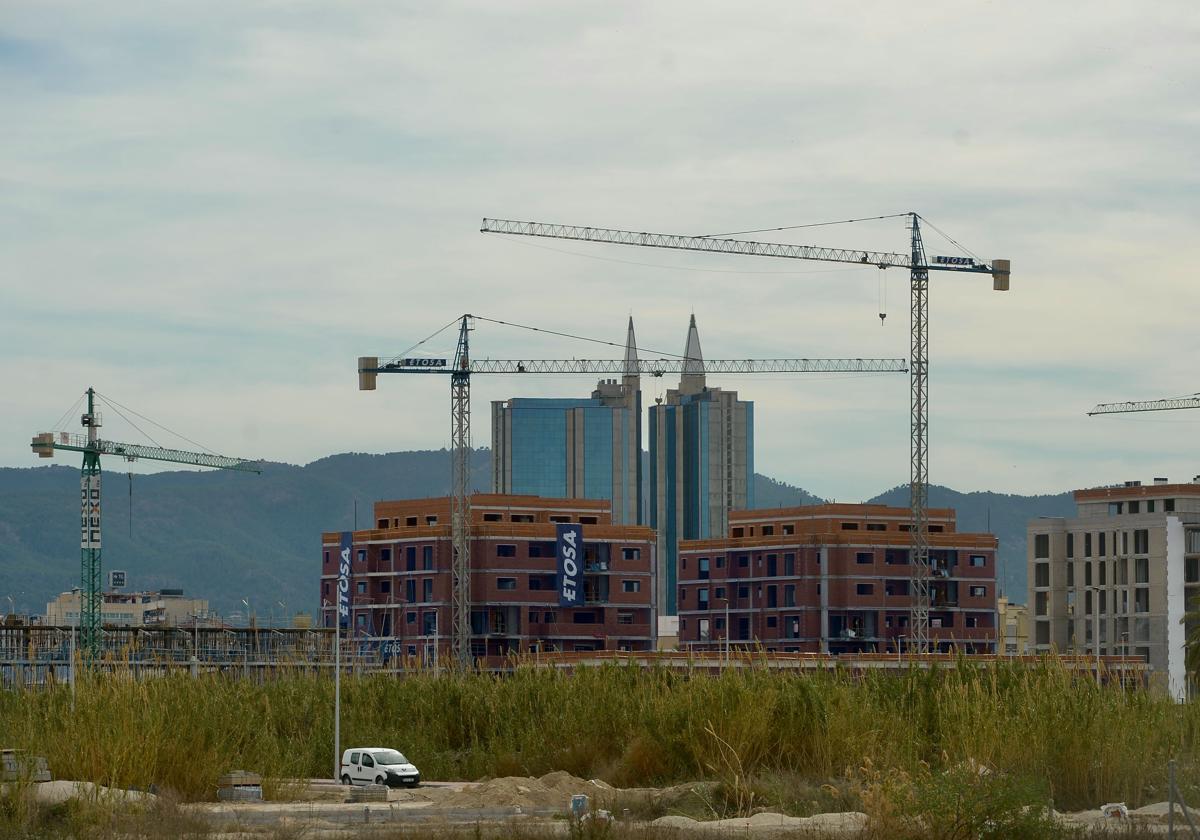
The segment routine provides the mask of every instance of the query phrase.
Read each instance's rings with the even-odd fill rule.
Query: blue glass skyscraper
[[[613,524],[639,524],[643,523],[641,394],[633,323],[630,317],[625,354],[626,371],[621,380],[602,380],[589,398],[548,399],[540,398],[516,398],[492,403],[493,491],[499,493],[611,500]]]
[[[753,508],[753,402],[739,400],[736,392],[706,387],[703,359],[694,314],[689,325],[683,372],[678,390],[668,390],[665,402],[649,408],[649,482],[650,526],[658,531],[658,589],[656,601],[661,615],[676,614],[676,563],[679,540],[718,538],[726,535],[729,511]]]

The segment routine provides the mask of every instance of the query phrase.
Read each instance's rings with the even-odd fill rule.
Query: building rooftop
[[[1128,481],[1121,484],[1075,490],[1073,495],[1076,502],[1154,498],[1169,496],[1187,496],[1200,497],[1200,475],[1188,483],[1171,483],[1165,478],[1156,478],[1149,484],[1133,481]]]

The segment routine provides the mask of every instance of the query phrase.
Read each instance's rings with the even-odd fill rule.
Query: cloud
[[[917,210],[981,256],[1013,259],[1013,291],[995,295],[984,278],[935,276],[931,296],[933,480],[963,489],[1054,490],[1143,475],[1152,464],[1187,471],[1187,433],[1082,416],[1091,403],[1192,391],[1194,281],[1200,75],[1194,61],[1200,23],[1190,3],[1159,4],[1153,16],[1110,3],[1087,7],[940,2],[903,10],[887,4],[761,3],[747,9],[694,3],[186,4],[37,3],[10,8],[0,46],[0,93],[10,120],[0,141],[0,305],[10,321],[0,337],[0,384],[10,396],[0,421],[0,464],[31,464],[22,441],[58,416],[89,383],[217,449],[299,463],[335,451],[441,447],[448,440],[447,397],[435,382],[384,381],[375,395],[353,391],[356,356],[400,351],[465,311],[620,340],[630,311],[644,346],[679,353],[688,313],[695,310],[709,356],[908,356],[907,277],[886,273],[886,324],[879,326],[880,273],[810,264],[494,238],[476,231],[484,214],[684,233],[748,229]],[[756,407],[759,470],[843,499],[867,497],[907,477],[907,384],[897,381],[731,381]],[[893,220],[777,234],[788,241],[903,251],[908,233]],[[480,326],[475,347],[491,357],[595,355],[592,347]],[[589,392],[591,381],[477,382],[476,416],[492,398]],[[930,253],[956,252],[927,227]]]

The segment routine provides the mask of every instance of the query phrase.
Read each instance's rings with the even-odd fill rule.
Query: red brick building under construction
[[[677,597],[681,648],[696,650],[761,647],[769,651],[846,653],[906,650],[911,605],[909,509],[877,505],[829,504],[791,508],[731,512],[727,539],[680,542]],[[996,538],[990,534],[958,533],[953,509],[930,509],[929,516],[931,575],[930,637],[933,650],[985,653],[996,650]]]
[[[652,650],[654,646],[652,596],[654,591],[655,543],[651,528],[613,525],[608,501],[475,493],[471,500],[471,654],[490,659],[532,651]],[[451,511],[449,497],[375,503],[375,528],[352,532],[349,632],[357,639],[380,642],[397,654],[429,661],[450,656],[452,574]],[[556,584],[556,522],[576,522],[582,524],[584,552],[584,605],[560,609]],[[324,532],[320,590],[323,626],[332,627],[335,619],[340,532]]]

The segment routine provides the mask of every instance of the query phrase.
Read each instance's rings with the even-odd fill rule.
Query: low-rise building
[[[906,650],[911,609],[909,509],[876,505],[825,504],[801,507],[731,512],[728,538],[680,542],[678,569],[679,636],[682,647],[698,650],[761,647],[769,651],[838,653]],[[931,571],[930,638],[935,651],[993,652],[996,644],[996,538],[991,534],[957,533],[955,511],[948,509],[928,510]]]
[[[997,652],[1009,656],[1023,656],[1032,653],[1030,641],[1029,612],[1027,605],[1012,603],[1007,596],[1000,596],[997,601],[998,623],[999,635]]]
[[[1076,517],[1044,517],[1029,522],[1027,529],[1027,556],[1029,603],[1032,610],[1034,651],[1139,656],[1149,663],[1174,697],[1186,696],[1185,641],[1188,629],[1182,622],[1188,603],[1200,594],[1200,476],[1191,484],[1171,484],[1166,478],[1156,478],[1151,485],[1132,480],[1121,485],[1077,490],[1074,494]]]
[[[158,591],[131,592],[119,591],[102,592],[101,613],[102,624],[113,626],[184,626],[208,626],[219,620],[210,610],[208,601],[204,599],[185,598],[182,589],[165,589]],[[79,588],[73,588],[47,603],[44,624],[54,626],[74,626],[79,624],[81,597]]]
[[[533,651],[650,650],[654,647],[653,597],[656,535],[646,526],[612,524],[610,504],[606,500],[564,499],[477,493],[471,499],[470,552],[470,594],[471,652],[477,658],[492,658]],[[444,498],[378,502],[375,506],[375,528],[351,533],[350,630],[358,638],[377,641],[401,655],[421,657],[429,661],[449,655],[452,612],[451,500]],[[584,571],[584,605],[560,608],[556,580],[556,524],[573,522],[582,524]],[[332,628],[336,609],[340,532],[323,533],[321,578],[322,624]]]

